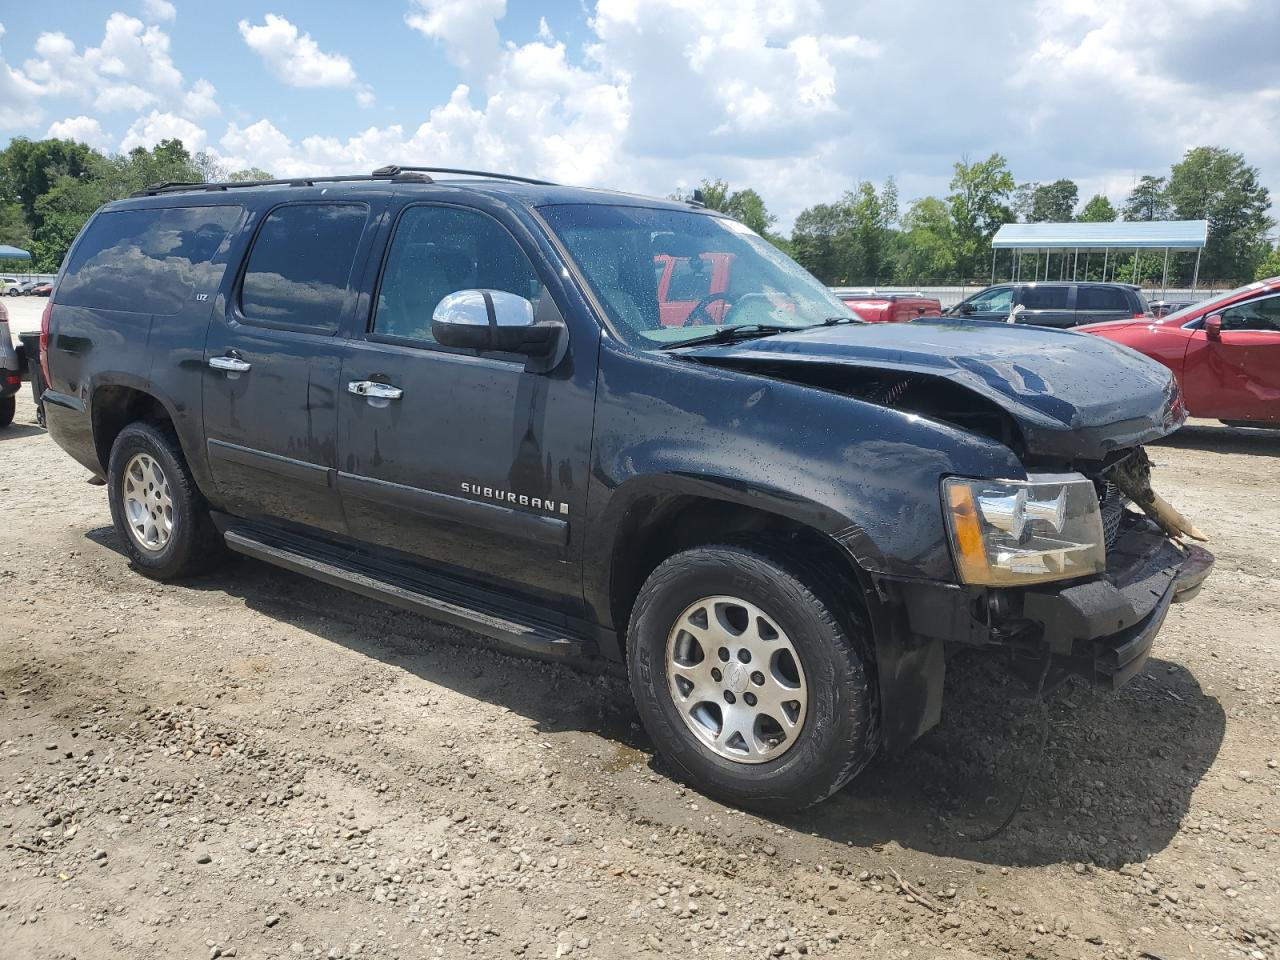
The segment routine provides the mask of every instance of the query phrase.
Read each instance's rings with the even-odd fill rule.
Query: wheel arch
[[[166,423],[172,427],[175,422],[174,414],[163,401],[148,391],[134,384],[122,382],[110,382],[95,386],[91,396],[90,414],[94,447],[104,475],[109,464],[111,449],[120,433],[131,423],[139,421]]]

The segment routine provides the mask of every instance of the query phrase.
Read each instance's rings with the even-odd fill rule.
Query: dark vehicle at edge
[[[947,315],[976,319],[1005,321],[1013,310],[1017,309],[1015,323],[1060,328],[1068,328],[1084,324],[1134,319],[1151,319],[1153,314],[1140,288],[1135,285],[1111,282],[1059,281],[1005,283],[994,285],[968,297],[947,311]]]
[[[946,644],[986,648],[1029,679],[1078,675],[1113,689],[1142,669],[1171,602],[1195,594],[1213,557],[1182,545],[1126,502],[1116,484],[1147,478],[1143,444],[1178,429],[1186,414],[1168,369],[1093,336],[962,320],[864,324],[805,271],[738,222],[693,205],[500,177],[439,179],[431,168],[386,168],[366,177],[162,187],[100,209],[71,248],[42,332],[49,433],[70,455],[107,483],[114,524],[134,566],[164,580],[206,570],[229,549],[479,632],[512,648],[552,659],[597,656],[625,663],[639,713],[660,752],[699,789],[753,809],[783,811],[815,804],[852,778],[882,746],[899,752],[941,719]],[[662,326],[654,257],[733,257],[733,281],[676,327]]]

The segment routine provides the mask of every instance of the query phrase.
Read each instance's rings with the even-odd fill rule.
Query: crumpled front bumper
[[[1201,588],[1215,561],[1212,554],[1200,547],[1176,545],[1149,521],[1132,516],[1108,553],[1107,569],[1102,577],[1071,586],[1023,591],[1021,617],[1039,627],[1042,641],[1059,665],[1101,686],[1116,690],[1142,670],[1171,604],[1191,599]]]

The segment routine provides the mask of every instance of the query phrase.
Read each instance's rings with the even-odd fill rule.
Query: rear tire
[[[636,601],[628,636],[628,662],[631,686],[641,718],[661,754],[699,790],[733,804],[768,813],[799,811],[828,797],[862,770],[879,746],[878,697],[861,629],[839,614],[841,607],[823,575],[785,554],[749,546],[725,545],[694,548],[667,559],[649,576]]]
[[[136,422],[125,427],[113,443],[108,466],[108,494],[114,526],[133,565],[147,576],[162,581],[188,577],[210,570],[226,557],[225,543],[210,519],[208,505],[194,482],[171,425]]]
[[[11,397],[0,399],[0,428],[6,427],[13,421],[16,411],[16,395]]]

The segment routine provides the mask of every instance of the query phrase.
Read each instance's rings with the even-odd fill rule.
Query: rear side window
[[[1088,310],[1127,311],[1131,309],[1130,305],[1123,291],[1119,289],[1110,287],[1090,287],[1080,286],[1077,292],[1077,310]]]
[[[197,295],[210,295],[218,288],[226,269],[224,242],[243,211],[240,206],[208,206],[140,209],[105,212],[96,216],[74,249],[56,294],[58,303],[109,310],[162,315],[176,315],[184,304],[194,302]]]
[[[1023,288],[1020,302],[1027,309],[1066,309],[1069,298],[1069,288],[1065,286],[1043,287],[1033,287],[1029,286]]]
[[[352,203],[291,204],[274,209],[263,222],[250,253],[241,290],[241,310],[247,322],[305,328],[328,333],[336,331],[342,312],[346,306],[356,253],[368,215],[367,205]]]

